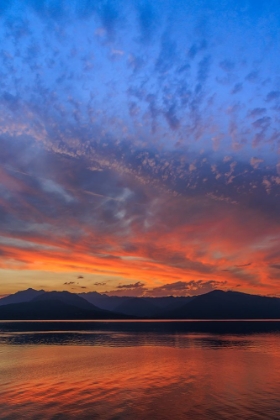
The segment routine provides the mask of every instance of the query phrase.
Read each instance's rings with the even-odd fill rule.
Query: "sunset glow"
[[[1,67],[0,124],[0,297],[30,287],[47,290],[89,291],[128,296],[184,296],[201,294],[216,289],[240,291],[255,294],[280,296],[280,90],[279,29],[280,9],[277,1],[261,2],[255,8],[255,1],[201,2],[171,1],[73,1],[63,8],[60,2],[14,1],[0,4]]]

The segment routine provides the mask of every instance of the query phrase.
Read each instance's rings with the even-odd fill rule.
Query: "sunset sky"
[[[197,295],[214,289],[233,290],[265,295],[280,295],[280,0],[156,0],[13,0],[0,1],[0,296],[28,288],[77,292],[94,291],[133,296]]]

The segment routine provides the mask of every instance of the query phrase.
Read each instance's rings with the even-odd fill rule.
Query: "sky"
[[[278,0],[156,0],[19,0],[1,0],[0,5],[0,297],[27,288],[77,292],[96,291],[113,295],[138,296],[196,295],[219,289],[280,297],[280,6]]]

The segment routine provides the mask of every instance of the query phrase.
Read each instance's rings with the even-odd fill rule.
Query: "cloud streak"
[[[217,288],[241,288],[244,292],[279,293],[278,278],[280,221],[279,116],[279,64],[273,57],[277,55],[279,10],[276,1],[257,9],[251,0],[243,7],[240,2],[223,5],[166,1],[155,4],[151,2],[95,1],[63,3],[23,1],[4,2],[0,9],[2,47],[0,53],[1,75],[0,98],[0,266],[2,270],[14,270],[14,280],[19,270],[45,270],[56,273],[69,272],[78,275],[98,274],[100,278],[92,284],[102,291],[153,294],[174,293],[193,294]],[[4,283],[2,294],[9,292],[9,283]]]

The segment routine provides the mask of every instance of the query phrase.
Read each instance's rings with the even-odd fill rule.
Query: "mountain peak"
[[[19,291],[15,293],[0,299],[0,306],[10,304],[24,302],[28,302],[35,298],[45,292],[43,291],[45,290],[40,290],[38,291],[31,288],[21,291]]]
[[[49,292],[45,292],[39,295],[34,297],[34,299],[32,299],[32,302],[45,301],[60,301],[66,303],[66,304],[75,306],[81,308],[81,309],[92,310],[100,311],[100,308],[98,308],[83,298],[74,293],[73,293],[66,291],[53,291]]]

